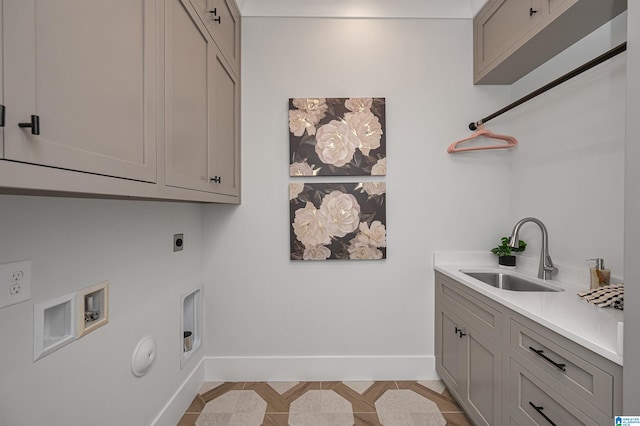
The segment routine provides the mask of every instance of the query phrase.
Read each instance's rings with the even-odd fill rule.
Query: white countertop
[[[472,252],[435,252],[434,257],[434,269],[456,280],[481,294],[542,325],[600,355],[622,366],[624,357],[618,351],[618,330],[618,323],[623,323],[623,312],[610,307],[600,308],[586,302],[577,296],[577,292],[588,289],[588,282],[578,284],[554,280],[544,282],[536,278],[537,266],[531,270],[531,260],[523,261],[525,265],[509,272],[549,286],[564,288],[562,292],[520,292],[503,290],[490,286],[463,273],[459,270],[490,271],[506,272],[497,267],[496,257],[490,253]]]

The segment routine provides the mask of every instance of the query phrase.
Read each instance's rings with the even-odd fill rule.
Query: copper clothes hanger
[[[448,147],[447,152],[450,153],[479,150],[502,149],[515,147],[518,143],[514,137],[494,133],[480,125],[474,133],[468,137],[457,141],[453,143]],[[500,144],[484,146],[458,147],[460,144],[474,140],[480,137],[484,137],[492,139],[501,140],[506,142],[506,144],[502,143]]]

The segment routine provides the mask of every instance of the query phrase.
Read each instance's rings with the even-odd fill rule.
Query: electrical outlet
[[[31,261],[27,260],[12,263],[0,264],[0,308],[13,305],[25,301],[30,300],[31,296]]]

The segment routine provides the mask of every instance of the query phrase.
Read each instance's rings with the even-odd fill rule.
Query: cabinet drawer
[[[554,425],[596,425],[605,418],[596,419],[590,414],[578,409],[533,375],[511,358],[510,375],[510,409],[512,417],[526,424]]]
[[[502,313],[479,298],[472,295],[462,289],[461,286],[456,284],[443,275],[438,274],[436,281],[436,291],[443,302],[449,305],[456,307],[460,313],[464,316],[464,320],[473,325],[473,327],[487,336],[497,339],[501,338],[503,328]]]
[[[512,349],[538,368],[549,374],[554,379],[549,385],[555,389],[558,385],[562,385],[586,400],[590,404],[596,407],[609,416],[613,416],[613,376],[607,372],[588,362],[582,357],[572,351],[574,344],[568,340],[549,331],[543,336],[513,319],[510,322],[510,344]]]

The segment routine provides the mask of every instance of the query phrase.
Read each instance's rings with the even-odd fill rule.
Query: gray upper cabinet
[[[213,133],[212,137],[213,147],[210,151],[209,156],[210,178],[216,186],[215,192],[236,196],[240,196],[240,84],[227,61],[218,53],[215,57],[213,65]]]
[[[199,16],[214,39],[218,47],[235,72],[239,74],[240,66],[240,16],[236,4],[231,0],[190,0]]]
[[[237,78],[188,0],[171,0],[167,9],[166,82],[165,131],[166,143],[166,173],[167,185],[207,192],[239,196],[239,86]]]
[[[474,84],[511,84],[611,19],[626,10],[627,0],[489,0],[473,19],[474,33]]]
[[[6,107],[5,127],[0,129],[0,193],[57,195],[158,199],[229,203],[240,203],[240,18],[233,0],[210,3],[224,26],[214,27],[193,5],[207,6],[205,0],[0,0],[0,43],[0,103]]]
[[[63,0],[49,1],[3,0],[2,25],[4,36],[4,98],[2,103],[6,106],[3,159],[13,161],[156,183],[156,48],[157,38],[155,0],[90,0],[80,1]],[[20,123],[32,124],[39,125],[39,133],[32,127],[20,127]]]

